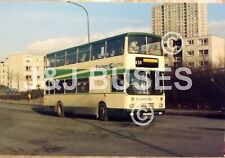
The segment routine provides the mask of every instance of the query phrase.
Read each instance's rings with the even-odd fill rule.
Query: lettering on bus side
[[[118,67],[120,67],[124,66],[123,63],[108,63],[110,64],[100,65],[96,65],[96,68],[99,68],[110,69]]]

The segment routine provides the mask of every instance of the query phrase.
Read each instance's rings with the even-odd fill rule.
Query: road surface
[[[131,121],[115,121],[101,122],[93,118],[77,117],[71,117],[61,118],[54,116],[49,112],[38,106],[13,105],[0,103],[0,155],[25,155],[54,156],[58,155],[63,156],[208,156],[223,156],[224,144],[224,122],[223,118],[184,116],[166,115],[157,117],[151,125],[144,127],[135,126]]]

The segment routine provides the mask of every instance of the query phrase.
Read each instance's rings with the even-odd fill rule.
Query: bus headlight
[[[130,108],[134,108],[135,104],[130,104]]]

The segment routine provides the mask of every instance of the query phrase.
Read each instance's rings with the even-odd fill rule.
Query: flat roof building
[[[206,35],[208,36],[202,36],[198,37],[188,38],[185,39],[185,43],[183,49],[183,62],[185,66],[197,69],[200,68],[200,69],[209,68],[215,69],[220,68],[224,68],[225,50],[225,41],[223,37],[216,36],[210,35]]]
[[[203,70],[208,69],[213,69],[224,68],[225,64],[225,39],[222,37],[217,36],[213,35],[204,35],[206,36],[193,37],[184,39],[184,43],[182,51],[182,58],[166,55],[165,59],[166,67],[174,67],[177,61],[178,62],[182,61],[182,66],[184,66],[188,67],[192,69],[199,69]]]
[[[203,3],[165,3],[165,4],[153,7],[152,12],[152,30],[153,34],[159,35],[162,36],[166,34],[168,32],[176,32],[180,34],[183,38],[188,37],[193,37],[198,36],[207,35],[208,31],[207,20],[207,5]]]
[[[1,63],[0,72],[6,72],[7,69],[7,77],[6,79],[6,74],[1,73],[0,76],[2,79],[4,75],[5,80],[2,80],[1,85],[4,85],[10,88],[16,89],[20,91],[26,91],[29,89],[43,89],[44,87],[44,83],[43,85],[44,79],[44,56],[38,55],[34,55],[23,53],[19,53],[21,54],[17,54],[8,56],[7,62]],[[35,75],[34,72],[38,72]]]
[[[1,61],[0,64],[0,85],[2,86],[9,87],[8,71],[8,60],[6,57],[6,59]]]

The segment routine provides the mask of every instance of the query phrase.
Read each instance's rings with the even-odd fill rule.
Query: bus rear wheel
[[[108,119],[108,111],[107,107],[105,103],[100,103],[98,111],[98,119],[102,121],[107,121]]]
[[[56,106],[56,113],[58,117],[64,117],[63,103],[62,102],[58,102]]]

